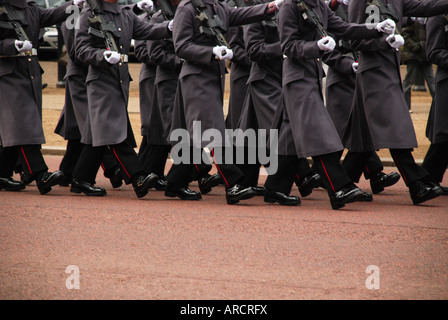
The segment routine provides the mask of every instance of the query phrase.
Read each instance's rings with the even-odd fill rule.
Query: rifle
[[[212,19],[209,15],[206,7],[202,0],[191,0],[191,2],[195,8],[198,14],[195,18],[199,20],[201,24],[199,31],[204,34],[214,37],[218,45],[222,46],[226,46],[230,50],[231,50],[230,46],[223,34],[226,30],[221,19],[216,14]],[[223,50],[222,53],[223,56],[227,54],[227,50]]]
[[[169,0],[158,0],[156,1],[160,10],[166,21],[174,20],[173,19],[175,14],[175,10],[170,3]]]
[[[105,14],[103,10],[101,0],[85,0],[89,5],[93,15],[89,20],[90,25],[93,25],[88,29],[88,33],[100,38],[104,39],[107,51],[114,51],[119,52],[118,47],[114,38],[120,38],[120,34],[116,25],[113,21],[105,22]],[[98,29],[91,27],[95,25]]]
[[[7,21],[0,21],[0,28],[9,30],[13,30],[16,34],[18,40],[23,41],[29,41],[29,38],[21,25],[25,25],[25,14],[23,10],[10,10],[8,3],[0,6],[0,16],[5,16]],[[26,55],[32,55],[32,50],[25,52]]]
[[[305,21],[315,28],[318,33],[321,37],[322,38],[329,36],[328,32],[324,29],[323,25],[319,17],[314,10],[310,9],[306,3],[304,1],[300,0],[296,0],[298,9],[302,16]]]
[[[262,23],[265,27],[269,27],[278,28],[278,25],[275,16],[268,20],[263,20]],[[266,3],[262,0],[249,0],[249,2],[251,5],[255,5],[264,4]]]
[[[391,19],[392,20],[397,24],[400,20],[398,16],[394,10],[390,5],[391,4],[386,4],[381,0],[370,0],[372,1],[366,3],[366,7],[374,6],[378,8],[380,12],[380,18],[381,22],[387,19]],[[395,35],[399,35],[399,31],[395,31]],[[392,43],[396,40],[394,39],[393,38]]]

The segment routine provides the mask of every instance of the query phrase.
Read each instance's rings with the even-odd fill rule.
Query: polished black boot
[[[25,183],[24,183],[20,181],[16,181],[11,178],[0,178],[0,190],[11,191],[19,191],[25,189],[26,187]]]
[[[96,187],[92,184],[87,182],[75,179],[72,179],[71,189],[70,192],[78,194],[83,193],[88,196],[105,196],[107,193],[105,189],[104,188]]]
[[[159,191],[166,191],[167,187],[167,181],[164,179],[158,179],[154,186],[155,189]]]
[[[200,192],[190,190],[187,186],[186,188],[179,187],[173,186],[175,185],[168,184],[165,192],[165,196],[170,197],[177,197],[183,200],[193,200],[191,201],[203,199]]]
[[[315,173],[305,177],[302,182],[298,188],[300,193],[302,197],[306,197],[312,193],[313,189],[318,188],[322,185],[320,174]]]
[[[350,203],[357,201],[360,201],[364,196],[364,192],[353,184],[351,184],[346,186],[337,192],[331,195],[330,196],[330,202],[333,210],[336,210],[341,208],[345,206],[345,204]]]
[[[385,190],[383,189],[390,186],[391,186],[397,183],[400,179],[400,174],[396,172],[393,172],[389,174],[386,174],[382,172],[380,172],[370,178],[370,183],[373,194],[377,194]]]
[[[435,184],[431,183],[426,183],[421,181],[417,181],[409,186],[410,195],[414,205],[418,205],[419,204],[435,198],[441,195],[442,195],[443,192],[441,188]]]
[[[138,198],[141,198],[147,195],[149,191],[149,189],[154,187],[158,180],[159,179],[157,175],[153,173],[150,174],[146,176],[142,175],[141,175],[132,180],[132,184],[134,188],[134,190]]]
[[[205,194],[209,193],[212,189],[222,183],[222,179],[220,175],[218,173],[214,173],[216,174],[205,176],[207,177],[201,178],[199,179],[198,184],[201,194]]]
[[[255,192],[256,192],[256,196],[265,196],[267,192],[265,187],[263,186],[256,186],[252,187]]]
[[[237,184],[237,185],[227,189],[226,192],[226,199],[228,204],[235,204],[239,202],[241,200],[246,200],[251,198],[257,195],[255,190],[251,187],[244,187]]]
[[[267,190],[264,199],[265,202],[270,203],[277,203],[281,205],[288,206],[297,206],[301,204],[301,200],[299,198],[295,196],[291,196],[284,193]]]
[[[48,172],[46,172],[40,175],[36,180],[37,186],[41,194],[43,195],[51,191],[52,190],[52,186],[54,186],[60,183],[64,177],[64,175],[62,171],[55,171],[54,173]]]

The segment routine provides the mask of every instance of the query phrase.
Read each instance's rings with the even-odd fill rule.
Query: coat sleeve
[[[72,0],[62,5],[54,8],[44,9],[38,6],[34,2],[33,5],[36,5],[39,11],[40,19],[40,27],[42,28],[62,23],[66,18],[72,14],[77,14],[77,12],[71,12],[69,9],[67,14],[67,7],[74,5]]]
[[[270,16],[265,14],[266,11],[269,4],[265,4],[261,4],[253,6],[245,7],[233,8],[235,7],[230,7],[226,4],[222,4],[228,14],[229,20],[229,26],[236,26],[248,24],[256,22],[260,22],[264,20],[269,19]]]
[[[332,68],[339,73],[344,74],[350,75],[353,74],[353,70],[352,66],[355,61],[354,59],[349,56],[344,55],[340,52],[336,50],[334,50],[334,51],[326,53],[323,54],[322,59],[328,66]]]
[[[270,60],[277,59],[275,60],[282,59],[283,55],[280,44],[280,42],[270,43],[271,44],[266,43],[265,38],[265,34],[264,29],[262,23],[253,23],[244,27],[244,38],[246,49],[250,59],[257,62],[266,62]]]
[[[321,55],[321,51],[317,45],[317,41],[305,41],[300,38],[300,28],[298,18],[298,10],[296,6],[290,2],[285,2],[282,7],[278,16],[279,30],[282,52],[288,57],[294,59],[304,59],[319,58]]]
[[[7,39],[0,40],[0,55],[6,55],[4,56],[13,55],[19,54],[15,47],[15,40],[17,39],[9,39],[11,38]]]
[[[226,37],[233,52],[233,57],[231,61],[239,65],[243,66],[250,67],[250,60],[245,48],[244,39],[243,34],[240,27],[232,27],[227,30]]]
[[[67,28],[66,23],[62,23],[60,31],[61,30],[66,48],[67,49],[67,53],[72,61],[76,61],[75,39],[75,31],[72,27],[71,29]]]
[[[214,56],[212,49],[212,47],[204,45],[196,44],[194,41],[194,14],[184,6],[179,6],[176,11],[176,14],[173,25],[173,38],[176,54],[181,58],[194,63],[203,64],[210,64]]]
[[[142,40],[135,40],[134,47],[134,53],[136,58],[142,63],[148,64],[151,62],[149,57],[147,43],[150,41]]]
[[[448,68],[448,49],[445,32],[445,27],[446,23],[443,17],[439,16],[440,17],[434,17],[429,19],[426,26],[427,40],[426,45],[426,49],[428,60],[437,65],[441,67]]]
[[[174,52],[166,50],[163,43],[166,40],[151,40],[147,42],[147,46],[150,58],[151,61],[160,66],[169,68],[174,70],[176,65],[180,64],[180,60]],[[154,15],[151,20],[151,23],[154,24],[160,23],[164,21],[163,16],[159,15]]]
[[[442,13],[448,13],[448,0],[436,0],[438,1],[430,0],[403,0],[403,16],[412,17],[428,17],[438,15]]]
[[[156,40],[171,37],[171,32],[168,28],[168,20],[161,23],[156,24],[152,24],[148,21],[139,19],[133,12],[130,12],[133,18],[133,38],[139,40]]]

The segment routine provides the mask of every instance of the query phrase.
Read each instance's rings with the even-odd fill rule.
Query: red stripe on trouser
[[[117,159],[123,168],[126,174],[130,179],[131,177],[127,171],[123,164],[119,158],[115,150],[115,148],[112,148],[115,155]]]
[[[335,190],[331,180],[329,176],[325,166],[323,162],[321,157],[319,157],[320,160],[326,175],[328,180],[329,181],[332,188],[333,192],[335,192]]]
[[[33,174],[28,161],[24,151],[22,146],[21,149],[21,150],[26,162],[28,168],[31,175],[33,175]]]
[[[194,164],[196,168],[196,169],[199,173],[200,171],[198,167],[197,164]]]
[[[104,172],[105,171],[106,171],[105,167],[103,163],[100,164]]]
[[[394,155],[392,155],[395,163],[396,163],[399,170],[406,184],[407,186],[408,184],[407,180],[406,176],[405,176],[400,164],[397,159]]]
[[[214,159],[215,164],[217,168],[224,180],[228,188],[229,186],[229,185],[225,177],[219,167],[215,158],[213,148],[211,151],[213,159]]]
[[[299,178],[298,174],[296,174],[296,178],[299,180],[300,180],[300,176]]]
[[[368,174],[370,174],[370,172],[367,165],[366,167],[365,165],[365,168]]]

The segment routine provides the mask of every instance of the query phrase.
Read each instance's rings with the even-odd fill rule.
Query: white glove
[[[173,21],[175,20],[171,20],[168,24],[168,29],[171,31],[173,31]]]
[[[149,0],[142,0],[137,3],[137,7],[141,10],[148,9],[150,11],[154,10],[153,9],[153,1]]]
[[[23,41],[17,40],[15,40],[14,45],[15,43],[15,48],[16,48],[18,52],[25,52],[30,51],[33,47],[31,42],[27,40]]]
[[[397,49],[404,45],[405,41],[403,37],[401,35],[395,34],[390,34],[386,39],[387,43],[393,48]]]
[[[379,32],[385,33],[392,34],[395,32],[396,25],[394,21],[390,19],[387,19],[382,22],[378,24],[377,24],[376,28],[378,31]]]
[[[103,54],[104,57],[107,62],[113,65],[118,63],[121,59],[121,55],[118,52],[114,51],[105,51]]]
[[[336,46],[336,42],[335,41],[332,37],[328,36],[326,36],[317,42],[317,44],[320,50],[325,51],[333,51]]]
[[[352,68],[355,74],[356,73],[358,72],[359,63],[358,62],[354,62],[352,65]]]
[[[275,0],[274,3],[278,10],[280,9],[284,2],[284,0]]]
[[[339,4],[340,3],[341,3],[348,6],[350,2],[350,0],[337,0]]]
[[[233,58],[233,51],[225,46],[216,46],[214,47],[213,48],[213,52],[218,59],[221,60],[229,60]],[[225,52],[225,54],[222,53]]]
[[[75,5],[79,7],[83,6],[85,2],[85,0],[75,0],[73,1],[74,5]]]

